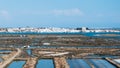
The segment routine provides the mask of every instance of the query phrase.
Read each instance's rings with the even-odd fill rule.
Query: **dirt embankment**
[[[66,59],[63,57],[55,57],[54,60],[55,68],[70,68],[67,62],[66,63]]]

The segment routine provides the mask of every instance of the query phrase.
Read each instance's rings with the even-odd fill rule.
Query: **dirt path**
[[[10,63],[13,59],[21,53],[21,51],[18,47],[17,49],[17,53],[15,54],[7,60],[6,59],[2,65],[0,65],[0,68],[5,68],[6,65]]]

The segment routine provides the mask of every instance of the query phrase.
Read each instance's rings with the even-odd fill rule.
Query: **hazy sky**
[[[120,27],[120,0],[0,0],[0,27],[23,27],[27,26],[36,27],[79,27],[83,26],[90,27]]]

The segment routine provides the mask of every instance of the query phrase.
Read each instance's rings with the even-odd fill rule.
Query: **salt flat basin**
[[[102,59],[92,59],[88,60],[96,67],[94,68],[117,68],[115,66],[111,64],[107,61]]]
[[[27,61],[14,61],[6,68],[23,68],[23,67],[26,62]]]
[[[87,62],[85,60],[81,59],[68,59],[67,61],[70,66],[70,68],[91,68],[89,64],[87,64]]]
[[[114,61],[120,64],[120,59],[114,59]]]
[[[36,66],[36,68],[54,68],[54,64],[52,59],[42,59],[38,60],[38,62]]]

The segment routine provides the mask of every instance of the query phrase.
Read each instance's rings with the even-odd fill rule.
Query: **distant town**
[[[86,27],[76,28],[57,28],[53,27],[45,28],[42,27],[40,28],[26,27],[25,28],[21,27],[19,28],[0,28],[0,32],[14,32],[12,33],[16,32],[14,33],[19,32],[34,32],[39,33],[50,32],[48,33],[54,32],[52,33],[57,32],[61,32],[59,33],[63,32],[61,33],[65,32],[63,33],[76,32],[120,32],[120,29],[90,29]]]

